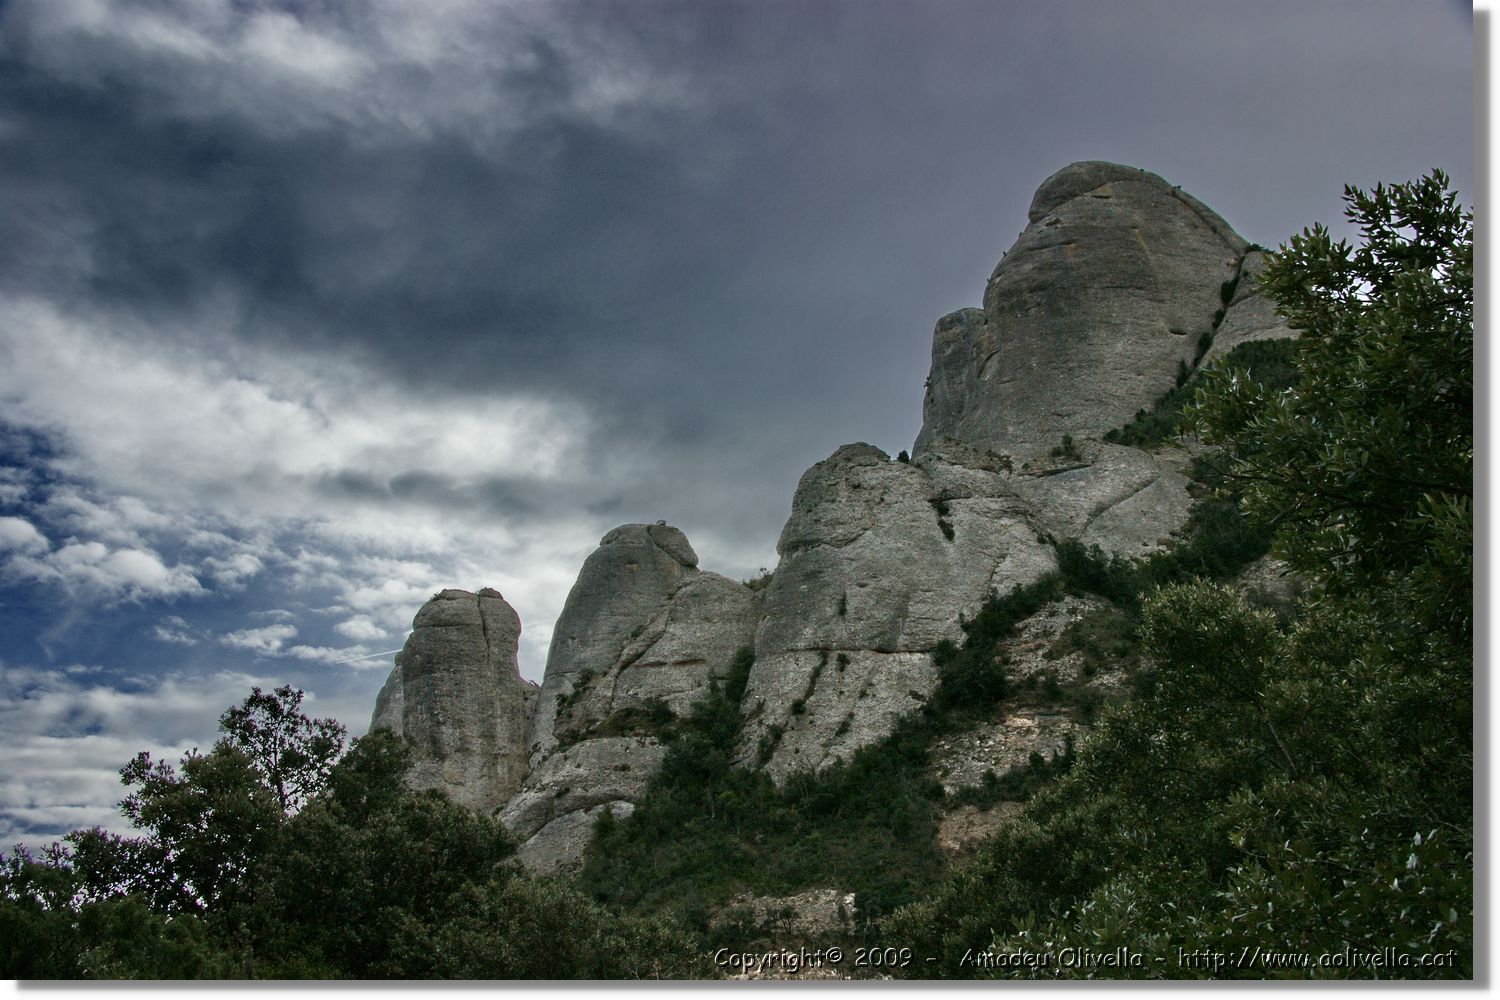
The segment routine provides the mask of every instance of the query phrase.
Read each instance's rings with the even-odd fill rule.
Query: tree
[[[258,690],[220,719],[224,735],[207,754],[189,753],[175,766],[141,754],[121,771],[129,792],[121,807],[141,835],[127,838],[97,830],[77,831],[37,859],[23,849],[0,859],[0,974],[31,978],[444,978],[707,976],[715,971],[682,930],[666,921],[619,918],[565,883],[531,881],[514,860],[515,840],[497,819],[454,804],[438,791],[411,792],[404,783],[411,756],[399,737],[377,729],[342,752],[342,726],[301,714],[302,693],[284,687],[268,695]]]
[[[244,703],[225,712],[219,721],[224,743],[239,750],[247,756],[275,795],[284,814],[296,811],[325,784],[332,769],[342,753],[347,730],[334,719],[309,719],[301,710],[304,692],[283,686],[268,695],[256,686]]]
[[[1346,215],[1360,230],[1359,246],[1335,239],[1317,224],[1270,255],[1261,285],[1299,336],[1299,383],[1290,391],[1271,392],[1232,368],[1208,373],[1190,415],[1205,441],[1223,447],[1222,470],[1241,493],[1247,512],[1276,526],[1278,555],[1334,592],[1349,593],[1373,588],[1391,594],[1417,628],[1437,631],[1456,648],[1467,648],[1472,636],[1473,372],[1472,213],[1461,207],[1445,175],[1437,171],[1416,182],[1345,191]]]

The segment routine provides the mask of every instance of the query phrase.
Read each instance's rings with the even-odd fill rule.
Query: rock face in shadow
[[[526,773],[526,684],[519,676],[516,658],[521,625],[517,614],[498,592],[487,588],[475,593],[454,589],[443,590],[419,610],[395,668],[377,700],[371,728],[388,728],[404,736],[412,746],[415,761],[407,782],[415,789],[438,788],[456,802],[488,814],[513,797]]]
[[[1192,365],[1200,336],[1212,329],[1221,304],[1221,285],[1233,279],[1249,245],[1211,210],[1154,174],[1113,163],[1076,162],[1046,180],[1033,198],[1028,226],[997,266],[985,291],[982,309],[964,309],[937,323],[922,426],[914,451],[918,456],[946,437],[1009,457],[1017,465],[1047,455],[1065,435],[1092,439],[1128,422],[1138,409],[1151,407],[1174,383],[1180,365]]]
[[[1212,344],[1200,364],[1208,364],[1219,359],[1240,344],[1258,340],[1290,338],[1296,335],[1275,311],[1275,304],[1259,290],[1258,277],[1265,267],[1266,255],[1259,251],[1251,251],[1244,259],[1234,293],[1226,308],[1225,316],[1216,331]]]
[[[592,839],[592,824],[579,817],[607,808],[617,816],[642,794],[666,753],[656,735],[663,724],[689,713],[714,681],[728,675],[738,650],[751,644],[760,612],[760,597],[743,584],[697,569],[698,558],[681,530],[661,523],[624,525],[608,533],[584,564],[557,623],[529,735],[530,773],[501,818],[523,841],[521,859],[537,871],[570,871]]]

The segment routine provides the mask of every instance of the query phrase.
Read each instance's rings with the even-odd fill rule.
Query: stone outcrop
[[[659,768],[666,750],[654,735],[662,722],[688,714],[716,679],[727,677],[739,649],[750,645],[760,613],[760,597],[745,585],[697,568],[698,557],[681,530],[660,523],[623,525],[606,534],[584,565],[557,622],[529,734],[530,775],[500,818],[524,841],[519,856],[536,870],[566,870],[577,862],[592,838],[593,820],[603,808],[622,816]]]
[[[378,698],[371,728],[388,728],[404,736],[413,747],[414,763],[407,782],[415,789],[439,788],[456,802],[487,813],[506,803],[517,791],[526,773],[526,684],[519,676],[516,658],[521,625],[517,614],[498,592],[487,588],[475,593],[454,589],[443,590],[420,609],[413,622],[413,630],[396,659],[396,666]]]
[[[762,619],[755,638],[755,660],[741,707],[746,721],[738,759],[766,767],[777,779],[794,770],[818,768],[888,734],[897,720],[925,701],[937,679],[929,651],[942,639],[960,639],[959,616],[974,614],[992,591],[1032,581],[1055,568],[1055,556],[1026,518],[1024,506],[1002,471],[957,465],[935,451],[919,462],[898,462],[868,443],[842,447],[803,476],[778,544],[781,561],[765,593]]]
[[[608,810],[618,818],[627,816],[661,765],[666,750],[655,738],[613,737],[586,740],[549,755],[529,774],[524,786],[500,815],[501,820],[522,842],[518,855],[532,870],[547,874],[572,871],[593,839],[594,824],[601,812]]]
[[[540,691],[515,677],[516,616],[493,591],[446,591],[423,608],[393,673],[377,699],[374,724],[401,732],[417,746],[416,785],[445,788],[461,802],[492,810],[521,838],[520,858],[535,871],[567,873],[579,866],[601,815],[628,816],[667,756],[662,728],[685,716],[749,645],[755,653],[740,705],[743,724],[736,763],[765,769],[774,779],[827,766],[882,738],[930,696],[938,680],[931,653],[992,595],[1036,580],[1057,568],[1053,541],[1071,538],[1134,558],[1168,547],[1189,517],[1188,446],[1142,449],[1105,442],[1105,434],[1151,408],[1191,370],[1248,341],[1292,335],[1256,286],[1265,260],[1208,207],[1152,173],[1098,161],[1072,164],[1045,180],[1031,201],[1028,226],[995,269],[978,308],[961,309],[937,322],[921,427],[910,460],[896,460],[869,444],[845,445],[803,475],[778,542],[779,565],[761,590],[703,571],[685,535],[665,523],[624,525],[606,534],[584,564],[556,625]],[[1063,706],[1022,699],[971,732],[949,735],[934,748],[935,779],[955,789],[1062,750],[1081,718]],[[1119,695],[1125,676],[1084,675],[1079,654],[1051,657],[1057,631],[1083,612],[1071,598],[1025,622],[1008,653],[1013,678],[1042,692],[1064,684],[1094,700]],[[949,818],[954,851],[1003,817],[998,809]]]
[[[598,548],[586,559],[555,626],[531,734],[532,763],[538,763],[557,746],[558,710],[582,687],[614,668],[628,640],[657,612],[689,574],[697,574],[697,556],[680,530],[667,526],[634,524],[618,527],[604,536]]]
[[[1224,281],[1232,280],[1249,245],[1209,208],[1150,172],[1113,164],[1086,161],[1068,166],[1045,181],[1032,201],[1029,225],[996,268],[985,291],[982,309],[964,309],[938,321],[921,429],[914,449],[918,456],[946,437],[1011,457],[1016,465],[1048,454],[1065,435],[1092,439],[1128,422],[1138,409],[1151,407],[1172,384],[1181,364],[1192,365],[1200,336],[1212,328]]]
[[[1208,364],[1219,359],[1240,344],[1258,340],[1288,338],[1296,335],[1275,311],[1275,304],[1260,291],[1258,280],[1266,261],[1265,254],[1259,251],[1252,251],[1245,256],[1232,297],[1226,307],[1225,314],[1215,333],[1213,342],[1200,364]]]
[[[1074,443],[1079,456],[1039,460],[1016,477],[1015,489],[1038,528],[1057,538],[1073,538],[1127,557],[1142,557],[1158,550],[1185,521],[1193,501],[1188,491],[1188,478],[1169,457],[1156,456],[1138,449],[1092,441]]]

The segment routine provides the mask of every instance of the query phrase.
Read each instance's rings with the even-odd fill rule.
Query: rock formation
[[[745,585],[697,568],[698,557],[681,530],[660,523],[624,525],[608,533],[585,562],[557,622],[529,738],[531,771],[522,788],[502,814],[502,820],[524,841],[520,856],[542,870],[566,869],[577,861],[590,840],[593,822],[602,809],[623,815],[659,768],[666,749],[654,735],[663,722],[688,713],[714,680],[727,676],[739,648],[750,645],[759,613],[759,597]]]
[[[396,659],[396,665],[378,697],[371,728],[386,727],[404,736],[412,746],[415,761],[408,779],[414,789],[441,788],[456,802],[487,813],[511,800],[527,771],[526,740],[526,687],[516,667],[521,621],[499,592],[486,588],[476,593],[447,588],[422,606],[414,619],[413,630]]]
[[[1249,245],[1208,208],[1151,173],[1114,164],[1087,162],[1070,165],[1046,180],[1033,197],[1028,226],[996,268],[985,291],[982,309],[964,309],[939,321],[934,335],[933,358],[916,455],[946,437],[1011,457],[1015,465],[1047,455],[1065,435],[1094,438],[1129,421],[1138,409],[1151,406],[1173,383],[1180,366],[1193,364],[1199,337],[1212,328],[1221,305],[1221,286],[1235,276]]]
[[[1276,314],[1274,304],[1259,290],[1258,277],[1264,267],[1266,257],[1261,251],[1252,251],[1245,256],[1224,316],[1215,333],[1212,345],[1200,363],[1208,364],[1222,357],[1239,344],[1257,340],[1290,337],[1294,335],[1283,318]]]
[[[755,661],[741,707],[746,719],[740,761],[765,766],[777,779],[796,769],[818,767],[886,735],[900,717],[921,704],[937,680],[929,652],[941,639],[960,639],[959,615],[972,615],[994,589],[1029,582],[1055,568],[1054,556],[1025,518],[1024,506],[999,472],[954,464],[933,453],[917,463],[898,462],[870,444],[847,445],[803,476],[777,547],[781,560],[765,595],[763,614],[755,639]]]
[[[515,677],[516,616],[494,591],[445,591],[422,609],[392,677],[377,699],[374,722],[404,733],[418,748],[417,786],[440,787],[477,808],[503,807],[501,818],[522,840],[521,859],[538,871],[576,868],[603,813],[628,816],[666,756],[661,728],[688,713],[747,646],[755,653],[740,707],[744,723],[736,763],[763,768],[778,782],[799,769],[818,769],[882,738],[930,696],[937,679],[931,652],[940,641],[961,639],[960,623],[992,595],[1035,580],[1056,568],[1052,540],[1072,538],[1129,556],[1144,556],[1173,541],[1191,507],[1182,449],[1145,450],[1105,442],[1105,434],[1151,408],[1191,370],[1245,341],[1291,335],[1255,284],[1264,259],[1209,208],[1152,173],[1107,162],[1071,164],[1043,182],[1031,202],[1028,226],[995,269],[978,308],[963,309],[937,321],[921,429],[908,462],[863,443],[843,446],[802,476],[778,543],[779,565],[762,591],[702,570],[684,534],[663,522],[616,527],[585,562],[556,625],[540,693]],[[939,756],[947,783],[1061,748],[1072,723],[1039,704],[980,733],[956,735]],[[1071,605],[1021,631],[1017,662],[1052,643]],[[1071,678],[1085,687],[1119,682]],[[1047,662],[1048,678],[1068,665]]]

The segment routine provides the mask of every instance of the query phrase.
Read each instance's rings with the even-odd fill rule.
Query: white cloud
[[[46,431],[59,445],[46,459],[52,475],[32,485],[26,519],[39,538],[10,522],[6,536],[15,540],[3,569],[17,577],[59,585],[76,601],[171,598],[269,585],[307,604],[342,607],[339,634],[356,642],[398,645],[420,604],[441,588],[494,586],[507,595],[529,628],[544,628],[557,613],[578,566],[602,531],[581,505],[604,492],[599,470],[582,457],[592,425],[580,406],[520,397],[410,393],[345,360],[336,366],[230,343],[208,324],[189,339],[70,314],[41,300],[4,300],[7,323],[0,327],[0,391],[11,422]],[[551,505],[525,522],[438,498],[328,488],[347,472],[379,485],[415,471],[451,486],[455,496],[472,495],[496,479],[544,484],[577,501]],[[545,651],[535,634],[522,636],[528,675],[539,676]],[[49,534],[60,547],[40,549]]]
[[[54,488],[37,512],[62,533],[99,540],[118,546],[142,546],[150,533],[176,527],[171,517],[153,508],[137,497],[126,495],[112,497],[102,502],[84,495],[79,487],[69,484]]]
[[[207,557],[202,564],[216,583],[227,588],[241,587],[246,581],[260,573],[264,567],[259,557],[246,552],[241,552],[227,558]]]
[[[35,475],[32,470],[17,466],[0,467],[0,505],[17,505],[25,501],[31,491]]]
[[[371,651],[363,645],[339,648],[318,646],[299,645],[286,648],[285,653],[299,659],[331,665],[347,666],[354,669],[389,669],[393,662],[393,658],[397,650]]]
[[[257,628],[237,630],[226,634],[220,637],[220,642],[228,647],[246,650],[261,656],[271,656],[281,653],[285,642],[295,637],[299,630],[293,625],[277,624]]]
[[[554,479],[574,461],[586,420],[578,408],[524,397],[414,399],[349,365],[311,370],[310,364],[240,351],[241,369],[230,373],[211,349],[196,357],[166,343],[150,347],[125,331],[65,316],[47,303],[31,299],[5,301],[7,323],[0,330],[0,348],[10,359],[0,370],[0,393],[13,402],[11,418],[62,431],[74,451],[58,464],[113,484],[118,499],[103,505],[64,490],[49,503],[79,533],[109,541],[135,541],[143,527],[166,528],[161,504],[187,496],[219,499],[247,514],[311,521],[344,538],[434,541],[426,521],[414,531],[400,532],[401,519],[381,503],[331,497],[319,489],[327,478],[351,469],[377,483],[416,471],[461,481],[496,475]],[[320,510],[343,513],[350,508],[379,516],[350,520],[315,515]]]
[[[0,844],[5,851],[15,842],[43,843],[70,829],[98,825],[124,831],[126,825],[114,806],[123,795],[117,771],[141,750],[172,760],[194,746],[206,746],[215,738],[217,719],[226,708],[241,701],[253,685],[270,686],[270,682],[243,674],[223,673],[205,677],[180,676],[127,678],[110,686],[100,682],[96,669],[45,670],[0,664],[0,756],[7,764],[0,772]]]
[[[191,646],[198,644],[198,639],[192,634],[193,630],[187,621],[179,616],[168,616],[153,627],[151,635],[156,641],[178,645]]]
[[[21,517],[0,517],[0,550],[7,550],[30,554],[34,554],[47,551],[50,547],[50,543],[33,524]]]
[[[99,541],[75,542],[67,544],[55,551],[38,556],[15,556],[4,567],[14,576],[60,585],[70,592],[97,595],[106,600],[123,599],[171,598],[202,593],[202,587],[190,568],[182,565],[167,566],[155,552],[134,548],[112,549]]]
[[[27,40],[30,57],[52,73],[80,86],[101,86],[116,77],[173,81],[158,93],[160,113],[189,118],[239,117],[266,135],[282,137],[338,126],[368,142],[442,134],[463,135],[482,149],[498,151],[541,115],[564,115],[602,125],[634,108],[696,105],[699,94],[670,69],[642,73],[633,35],[559,17],[545,5],[456,2],[416,5],[405,0],[376,0],[361,5],[358,19],[319,18],[315,7],[294,16],[288,12],[190,0],[147,5],[123,0],[15,0],[7,28]],[[499,80],[543,68],[544,57],[569,66],[571,86],[556,88],[549,102],[515,100]],[[537,40],[546,39],[547,58],[538,53]]]
[[[388,634],[388,630],[378,625],[368,615],[358,615],[335,625],[334,629],[342,635],[357,641],[372,641],[385,638]]]

